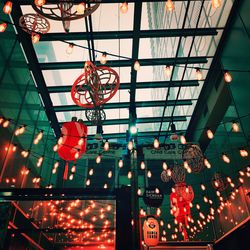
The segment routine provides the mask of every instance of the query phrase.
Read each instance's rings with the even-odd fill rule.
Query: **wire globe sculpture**
[[[90,121],[92,125],[101,125],[104,120],[106,120],[106,115],[103,109],[97,108],[96,109],[92,109],[88,110],[85,111],[85,115],[88,121]]]
[[[170,181],[171,180],[171,176],[169,176],[167,171],[165,170],[163,170],[160,177],[161,177],[162,182],[165,182],[166,183]]]
[[[185,182],[185,178],[186,174],[185,175],[185,170],[184,168],[177,165],[175,165],[172,171],[172,178],[175,184]]]
[[[182,155],[183,162],[184,161],[186,161],[191,169],[193,173],[199,173],[204,167],[204,157],[202,152],[199,146],[195,144],[187,144],[184,149]]]
[[[223,174],[219,172],[215,172],[214,176],[212,178],[211,182],[214,189],[219,191],[221,192],[225,190],[227,188],[228,184],[226,180],[226,178]]]

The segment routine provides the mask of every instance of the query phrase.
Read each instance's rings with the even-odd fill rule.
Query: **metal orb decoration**
[[[197,173],[198,173],[203,169],[204,165],[204,157],[202,152],[199,146],[195,144],[186,144],[186,145],[183,151],[182,156],[183,161],[186,161],[191,169],[192,169],[192,172]]]
[[[226,180],[226,178],[223,174],[219,172],[215,172],[215,173],[211,181],[212,183],[212,185],[214,189],[219,191],[221,192],[225,190],[227,188],[228,184]]]
[[[85,63],[85,69],[84,73],[79,76],[75,81],[72,87],[71,92],[71,96],[73,101],[79,106],[85,108],[93,108],[100,107],[111,99],[115,95],[119,88],[120,84],[120,80],[118,74],[112,69],[108,67],[104,66],[97,67],[89,61]]]
[[[95,108],[97,109],[88,109],[85,111],[85,115],[88,121],[90,121],[92,125],[98,125],[102,124],[103,121],[106,120],[106,115],[103,109],[99,108]]]
[[[38,15],[40,14],[36,14],[28,13],[30,14],[26,14],[20,17],[19,22],[19,26],[26,32],[30,34],[36,33],[45,34],[50,30],[50,24],[48,20],[42,16]]]
[[[70,25],[70,21],[75,20],[86,17],[90,15],[95,11],[96,11],[100,4],[101,0],[96,0],[94,1],[90,0],[88,6],[84,3],[76,3],[75,4],[73,0],[61,0],[57,1],[47,0],[47,3],[41,6],[37,6],[34,2],[33,0],[31,3],[33,8],[36,12],[45,17],[56,21],[62,21],[64,28],[66,32],[69,32]]]
[[[172,178],[174,182],[174,183],[178,184],[176,183],[181,183],[185,181],[185,170],[184,168],[177,165],[175,165],[172,171]]]
[[[166,170],[163,170],[160,177],[161,177],[162,182],[165,182],[166,183],[170,181],[171,180],[171,176],[169,176]]]

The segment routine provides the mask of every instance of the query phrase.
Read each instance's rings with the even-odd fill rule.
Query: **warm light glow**
[[[44,5],[46,2],[46,0],[36,0],[34,1],[35,5],[40,7]]]
[[[33,33],[31,37],[33,45],[34,44],[35,44],[39,42],[40,40],[40,35],[38,34]]]
[[[200,206],[197,202],[196,206],[197,210],[200,210]]]
[[[100,59],[100,63],[102,64],[106,64],[107,60],[107,53],[105,52],[103,53],[102,54],[102,55]]]
[[[87,179],[86,182],[86,186],[89,186],[90,184],[90,179]]]
[[[1,23],[0,26],[0,33],[2,33],[6,30],[7,26],[7,23]]]
[[[171,177],[172,173],[172,172],[169,168],[167,171],[167,176]]]
[[[80,155],[79,151],[77,151],[74,156],[76,160],[77,159],[81,156]]]
[[[173,4],[172,0],[167,0],[166,4],[165,5],[166,10],[170,12],[174,10],[175,6],[174,8],[174,2]]]
[[[133,141],[131,140],[129,141],[127,146],[129,150],[132,150],[133,148]]]
[[[205,196],[204,195],[203,199],[206,204],[208,202],[208,198]]]
[[[108,178],[112,178],[112,171],[109,171],[108,174]]]
[[[154,140],[153,145],[155,149],[157,149],[161,146],[160,145],[158,138],[154,138]]]
[[[138,188],[137,193],[138,196],[141,196],[142,192],[140,188]]]
[[[3,8],[3,12],[6,14],[10,14],[12,10],[12,2],[11,1],[7,1],[4,6]]]
[[[86,9],[86,5],[83,1],[82,3],[78,4],[76,8],[77,14],[81,15],[84,14],[84,13]]]
[[[120,5],[120,9],[121,13],[125,14],[126,13],[128,12],[128,3],[124,2]]]
[[[135,61],[134,64],[134,70],[136,71],[140,70],[140,65],[139,61]]]
[[[53,147],[53,151],[56,152],[58,149],[58,144],[57,144]]]
[[[204,160],[204,164],[209,170],[211,168],[211,164],[209,162],[205,157]]]
[[[123,160],[121,158],[118,163],[119,168],[122,168],[123,166]]]
[[[99,164],[101,161],[101,155],[99,154],[96,158],[96,164]]]
[[[213,8],[219,8],[221,5],[221,0],[212,0],[211,3]]]
[[[89,175],[92,176],[94,172],[94,170],[92,169],[89,170]]]
[[[132,177],[132,172],[130,170],[128,173],[128,179],[131,179]]]
[[[27,158],[29,154],[29,151],[27,151],[23,150],[21,153],[21,155],[25,158]]]
[[[201,184],[201,188],[203,191],[207,189],[206,188],[204,184]]]
[[[186,139],[184,135],[182,135],[181,134],[180,139],[181,144],[186,144]]]
[[[240,130],[239,124],[236,122],[232,122],[232,131],[235,132],[239,132]]]
[[[230,159],[224,152],[222,155],[222,159],[225,163],[229,164],[230,163]]]
[[[79,147],[80,146],[83,145],[84,141],[84,138],[80,138],[78,142]]]
[[[163,170],[165,170],[165,172],[168,168],[167,163],[164,161],[162,165]]]
[[[71,169],[71,173],[75,173],[76,171],[76,166],[74,164]]]
[[[109,143],[107,139],[106,142],[104,144],[104,151],[108,151],[109,149]]]
[[[198,68],[196,70],[196,76],[197,80],[201,81],[203,78],[201,70]]]
[[[240,149],[240,153],[241,157],[248,157],[248,151],[244,149]]]
[[[150,170],[148,170],[147,175],[148,178],[151,178],[152,176],[152,174]]]
[[[157,216],[160,216],[161,212],[161,209],[159,208],[157,208],[156,213]]]
[[[171,76],[171,67],[167,65],[165,68],[165,74],[169,79]]]
[[[214,135],[211,129],[207,129],[207,136],[209,139],[213,139]]]
[[[142,160],[140,166],[141,170],[144,170],[145,168],[145,162],[143,161]]]
[[[10,122],[10,120],[5,120],[3,123],[3,127],[6,128],[9,126]]]
[[[74,176],[74,174],[70,174],[69,179],[69,180],[73,180]]]
[[[108,187],[107,183],[105,183],[103,187],[105,189],[109,188]]]

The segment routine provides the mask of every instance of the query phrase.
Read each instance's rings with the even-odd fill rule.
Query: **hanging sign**
[[[155,216],[148,216],[146,220],[144,222],[143,227],[143,231],[144,241],[147,246],[154,246],[158,245],[159,241],[159,226],[158,221],[153,217]]]
[[[150,187],[146,188],[144,193],[143,195],[143,199],[145,204],[150,207],[160,207],[163,201],[164,196],[160,189],[155,187]]]

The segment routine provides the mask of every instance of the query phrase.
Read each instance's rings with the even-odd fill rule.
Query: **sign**
[[[164,196],[160,189],[155,187],[150,187],[146,188],[144,193],[143,195],[143,199],[145,204],[150,207],[160,207],[163,201]]]

